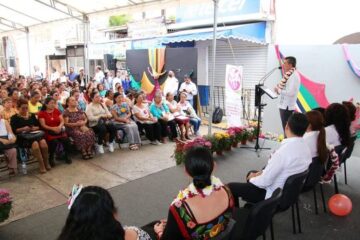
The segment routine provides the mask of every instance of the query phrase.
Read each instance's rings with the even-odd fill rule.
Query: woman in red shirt
[[[45,138],[48,143],[49,149],[49,162],[52,167],[55,165],[54,158],[55,152],[58,145],[60,142],[63,146],[63,149],[65,157],[65,162],[69,164],[72,162],[68,154],[70,147],[70,143],[65,131],[64,120],[62,116],[60,111],[56,107],[56,102],[54,98],[49,97],[45,99],[44,104],[41,110],[38,115],[39,122],[42,128],[45,132]]]

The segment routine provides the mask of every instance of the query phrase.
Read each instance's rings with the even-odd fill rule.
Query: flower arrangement
[[[0,222],[2,222],[9,218],[9,214],[12,207],[12,202],[9,191],[5,189],[0,189]]]
[[[233,136],[233,141],[240,142],[242,139],[242,134],[244,130],[244,128],[240,127],[230,127],[227,131],[227,133],[231,136]]]
[[[211,150],[212,148],[212,142],[208,140],[204,137],[198,137],[190,141],[186,142],[178,141],[176,144],[175,152],[174,153],[174,157],[176,161],[176,164],[179,165],[184,162],[184,158],[187,151],[192,148],[195,147],[202,146],[207,148]]]
[[[220,151],[229,149],[230,147],[231,149],[232,142],[231,138],[229,134],[225,132],[218,132],[213,134],[215,138],[218,142],[216,151]]]

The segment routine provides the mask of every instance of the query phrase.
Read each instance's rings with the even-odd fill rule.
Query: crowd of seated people
[[[318,109],[310,111],[305,114],[299,113],[294,113],[289,117],[285,129],[286,137],[278,148],[270,157],[267,164],[262,170],[248,172],[244,183],[235,182],[224,184],[215,175],[215,164],[211,152],[203,147],[193,147],[186,151],[185,158],[185,173],[191,180],[190,185],[181,190],[169,207],[167,218],[149,223],[141,228],[135,227],[123,227],[111,197],[107,191],[96,187],[88,187],[81,190],[79,196],[71,196],[70,214],[58,240],[75,239],[96,239],[106,237],[110,239],[123,239],[127,240],[136,239],[144,240],[153,239],[211,239],[215,237],[219,239],[241,239],[237,230],[244,221],[236,221],[239,217],[235,208],[240,207],[239,198],[250,204],[248,208],[271,197],[274,191],[279,188],[283,188],[287,179],[291,176],[308,170],[312,161],[319,161],[327,171],[324,172],[324,176],[329,177],[329,172],[338,159],[338,153],[334,149],[340,146],[347,147],[354,141],[355,132],[351,132],[351,121],[358,121],[355,115],[357,109],[347,101],[345,104],[333,103],[326,109]],[[149,107],[145,105],[138,110],[142,112],[147,111],[139,116],[141,121],[149,121],[149,125],[157,125],[158,136],[161,136],[161,125],[149,112]],[[113,222],[114,228],[107,231],[96,231],[98,214],[112,213],[107,216],[109,223]],[[175,112],[178,107],[166,108],[155,101],[156,108],[164,108],[160,111]],[[90,212],[94,215],[86,215],[84,220],[80,209]],[[144,102],[141,93],[134,98],[139,102]],[[103,208],[108,201],[110,209]],[[86,229],[92,229],[97,232],[90,233]],[[172,105],[170,97],[166,103]],[[80,231],[74,231],[77,225]],[[231,225],[231,218],[235,220]],[[93,200],[84,200],[89,197]],[[221,237],[226,233],[226,238]],[[80,225],[86,220],[86,224]]]
[[[127,76],[116,73],[117,78],[112,79],[112,74],[102,72],[101,68],[97,67],[96,76],[88,81],[84,77],[83,69],[78,73],[71,67],[69,74],[56,74],[56,69],[48,79],[39,77],[34,78],[21,76],[17,77],[2,73],[0,77],[0,113],[4,127],[4,134],[13,131],[13,138],[8,140],[11,145],[2,147],[0,151],[6,155],[10,174],[15,175],[17,168],[16,156],[20,160],[19,151],[14,155],[11,147],[19,146],[20,149],[24,149],[38,160],[40,173],[45,173],[57,164],[55,160],[63,159],[68,165],[72,162],[69,152],[75,148],[80,152],[83,159],[91,159],[97,154],[104,154],[106,150],[114,153],[116,141],[120,142],[124,141],[128,142],[130,150],[139,150],[142,144],[141,135],[145,135],[152,145],[159,145],[166,143],[168,138],[172,141],[186,141],[191,139],[190,126],[194,128],[193,135],[198,135],[201,122],[193,107],[186,99],[186,94],[181,94],[179,104],[174,100],[174,96],[165,96],[161,91],[157,92],[153,101],[148,101],[145,92],[132,90]],[[7,124],[12,127],[5,132]],[[5,146],[9,142],[1,139]]]

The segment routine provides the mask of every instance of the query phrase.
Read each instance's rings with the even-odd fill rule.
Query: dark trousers
[[[239,198],[242,198],[244,201],[252,203],[256,203],[261,201],[265,199],[266,194],[266,190],[258,187],[253,184],[249,182],[245,183],[229,183],[228,185],[234,198],[236,207],[239,207]],[[254,172],[255,171],[250,171],[252,172]],[[247,174],[249,175],[250,172]]]
[[[175,120],[167,121],[165,121],[161,119],[159,119],[159,123],[161,124],[161,136],[163,137],[167,137],[168,135],[168,127],[170,128],[171,134],[171,139],[175,138],[177,137],[177,133],[176,124]]]
[[[70,150],[70,142],[68,138],[67,137],[65,138],[60,138],[52,140],[47,142],[49,147],[49,157],[50,161],[53,161],[54,159],[55,154],[58,144],[62,144],[63,146],[63,150],[66,158],[68,158],[68,154]]]
[[[92,128],[97,136],[98,141],[97,141],[99,145],[101,145],[105,142],[106,142],[105,138],[107,133],[109,133],[109,141],[111,144],[114,140],[116,135],[116,127],[112,124],[99,124],[93,127]]]
[[[285,133],[285,127],[289,118],[292,114],[295,111],[293,110],[288,110],[288,108],[286,109],[279,109],[280,111],[280,115],[282,123],[282,126]]]
[[[158,122],[151,124],[143,124],[139,122],[137,122],[138,127],[140,133],[142,130],[146,130],[145,131],[146,138],[150,140],[150,141],[154,141],[156,140],[160,141],[161,139],[161,126],[159,122]]]

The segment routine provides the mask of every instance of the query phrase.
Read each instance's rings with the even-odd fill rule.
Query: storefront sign
[[[136,38],[151,37],[156,36],[163,35],[167,33],[167,29],[165,25],[164,18],[165,17],[157,17],[159,18],[145,19],[134,22],[129,22],[128,25],[128,36],[132,38]]]
[[[238,127],[243,125],[241,119],[243,111],[242,104],[241,93],[242,95],[242,88],[243,68],[242,66],[226,65],[225,86],[225,108],[226,116],[228,127]]]
[[[261,0],[220,0],[218,8],[218,18],[227,17],[234,17],[243,15],[260,13],[261,9]],[[176,14],[176,23],[180,23],[192,21],[203,20],[209,20],[213,18],[214,10],[214,6],[213,1],[208,1],[203,3],[197,4],[191,4],[179,7]]]
[[[126,58],[126,50],[131,49],[131,42],[129,41],[125,41],[121,42],[104,43],[98,44],[89,44],[89,59],[102,59],[104,58],[104,54],[112,54],[115,58],[120,60]]]

